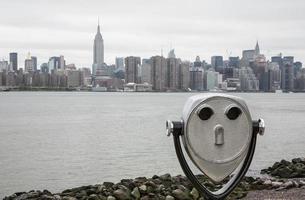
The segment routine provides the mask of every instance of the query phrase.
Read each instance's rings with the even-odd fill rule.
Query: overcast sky
[[[294,55],[295,59],[305,62],[305,0],[299,0],[25,0],[0,0],[0,58],[8,59],[8,52],[19,52],[19,60],[20,66],[24,66],[24,60],[28,52],[38,57],[38,63],[47,62],[49,57],[59,55],[64,55],[68,63],[74,63],[79,67],[92,67],[93,41],[96,31],[98,15],[100,17],[101,29],[105,47],[105,61],[109,64],[114,63],[115,56],[139,56],[143,58],[148,58],[154,55],[160,55],[161,49],[167,54],[171,46],[175,49],[176,55],[184,60],[193,61],[197,55],[209,62],[212,55],[223,55],[226,59],[229,55],[240,56],[243,49],[252,49],[258,39],[262,51],[268,58],[281,52],[285,55]]]

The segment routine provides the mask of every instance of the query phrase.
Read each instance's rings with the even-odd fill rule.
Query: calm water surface
[[[58,192],[64,189],[83,185],[101,183],[105,181],[118,181],[123,178],[134,178],[138,176],[151,176],[155,174],[170,173],[174,175],[182,173],[176,157],[171,138],[165,137],[165,120],[170,119],[179,119],[184,104],[187,98],[195,94],[185,93],[109,93],[45,92],[9,92],[0,94],[0,198],[18,191],[27,191],[33,189],[48,189],[53,192]],[[267,128],[264,136],[258,138],[257,149],[249,173],[258,174],[259,170],[282,158],[289,159],[300,156],[305,156],[305,94],[234,94],[244,98],[248,104],[254,119],[261,117],[265,120]]]

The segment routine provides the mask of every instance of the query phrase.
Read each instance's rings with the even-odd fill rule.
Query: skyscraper
[[[122,57],[116,57],[115,60],[115,65],[117,69],[124,69],[124,58]]]
[[[98,21],[98,23],[97,32],[95,36],[93,50],[93,62],[92,71],[93,75],[96,75],[96,71],[98,68],[102,68],[104,64],[104,44],[102,36],[100,30],[100,26]]]
[[[211,60],[211,64],[213,68],[214,68],[216,72],[221,72],[221,73],[223,72],[223,68],[224,64],[223,61],[223,57],[221,56],[212,56]]]
[[[138,78],[138,69],[141,64],[141,60],[140,57],[136,57],[130,56],[125,58],[125,82],[128,83],[140,83],[139,79]]]
[[[37,71],[37,57],[33,56],[32,55],[31,59],[33,63],[33,71]]]
[[[13,71],[17,71],[18,67],[18,54],[14,52],[13,52],[9,54],[10,60],[10,64],[12,68]]]
[[[166,59],[162,56],[154,56],[150,58],[151,68],[151,79],[152,89],[158,91],[164,91],[166,90],[165,85],[166,87],[166,80],[167,68],[167,64]]]
[[[28,55],[26,59],[25,58],[25,63],[24,68],[25,66],[25,72],[33,72],[34,70],[34,60],[33,62],[31,55],[30,57],[30,53],[28,53]]]

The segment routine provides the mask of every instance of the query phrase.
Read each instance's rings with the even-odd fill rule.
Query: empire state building
[[[93,57],[92,74],[94,75],[98,74],[96,73],[98,69],[102,69],[104,65],[104,43],[100,30],[100,26],[98,21],[98,23],[97,32],[95,36],[93,50]]]

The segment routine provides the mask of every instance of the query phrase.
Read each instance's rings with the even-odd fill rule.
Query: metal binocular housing
[[[173,135],[174,143],[177,156],[184,173],[202,195],[207,199],[223,199],[231,193],[246,173],[252,160],[255,149],[257,134],[264,135],[265,126],[262,119],[256,120],[252,120],[249,110],[244,100],[238,97],[222,94],[204,94],[190,97],[185,104],[183,109],[181,121],[166,121],[167,136]],[[182,141],[186,153],[195,166],[207,177],[213,182],[220,183],[230,176],[230,180],[219,190],[214,193],[201,184],[190,168],[185,158],[184,153],[181,146]]]

